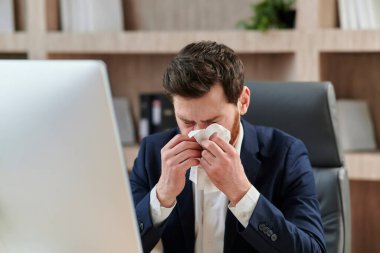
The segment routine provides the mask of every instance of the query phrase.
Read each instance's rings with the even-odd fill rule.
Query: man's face
[[[181,133],[187,135],[190,131],[194,130],[207,128],[211,124],[216,123],[221,125],[231,131],[231,139],[230,144],[234,145],[237,139],[239,133],[240,121],[240,115],[238,107],[236,104],[228,103],[221,85],[217,84],[211,88],[209,92],[202,97],[198,98],[186,98],[179,96],[173,96],[173,102],[177,123]]]

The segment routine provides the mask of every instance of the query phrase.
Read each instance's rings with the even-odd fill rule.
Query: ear
[[[250,91],[248,87],[246,86],[244,86],[239,98],[238,103],[238,108],[240,115],[244,115],[247,111],[250,103]]]

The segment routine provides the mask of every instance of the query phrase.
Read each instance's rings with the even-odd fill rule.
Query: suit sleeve
[[[147,151],[147,147],[146,138],[141,143],[139,151],[138,156],[135,161],[130,179],[130,183],[132,191],[134,203],[136,211],[136,215],[140,233],[143,248],[145,252],[150,252],[158,242],[160,239],[166,223],[165,221],[158,226],[154,226],[153,223],[150,211],[150,192],[156,183],[156,179],[152,178],[146,167],[147,161],[149,159],[149,155]]]
[[[313,174],[306,149],[302,142],[297,140],[290,145],[286,156],[281,191],[281,204],[277,206],[273,204],[261,194],[249,222],[248,226],[245,228],[239,224],[238,229],[240,235],[244,238],[259,252],[295,252],[299,253],[306,252],[326,252],[319,207],[315,191],[315,183]]]

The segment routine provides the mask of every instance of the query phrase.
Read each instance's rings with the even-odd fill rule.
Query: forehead
[[[227,103],[227,100],[222,87],[220,84],[215,84],[209,89],[211,90],[202,96],[203,97],[195,98],[184,97],[177,95],[173,96],[173,101],[174,107],[177,103],[177,105],[182,104],[218,104]]]
[[[228,103],[226,98],[224,94],[223,88],[219,85],[214,85],[210,90],[210,91],[203,96],[199,98],[187,98],[179,96],[173,96],[173,104],[176,112],[176,116],[181,117],[187,119],[198,119],[203,120],[218,116],[227,112],[226,109],[234,105]]]

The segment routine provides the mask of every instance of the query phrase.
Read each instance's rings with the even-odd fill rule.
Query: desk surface
[[[380,181],[380,152],[357,152],[353,153],[345,153],[345,159],[346,167],[348,171],[349,179],[354,180],[361,180]],[[127,164],[128,171],[132,168],[134,160],[137,155],[139,147],[137,144],[132,146],[128,146],[124,148],[124,152]]]

